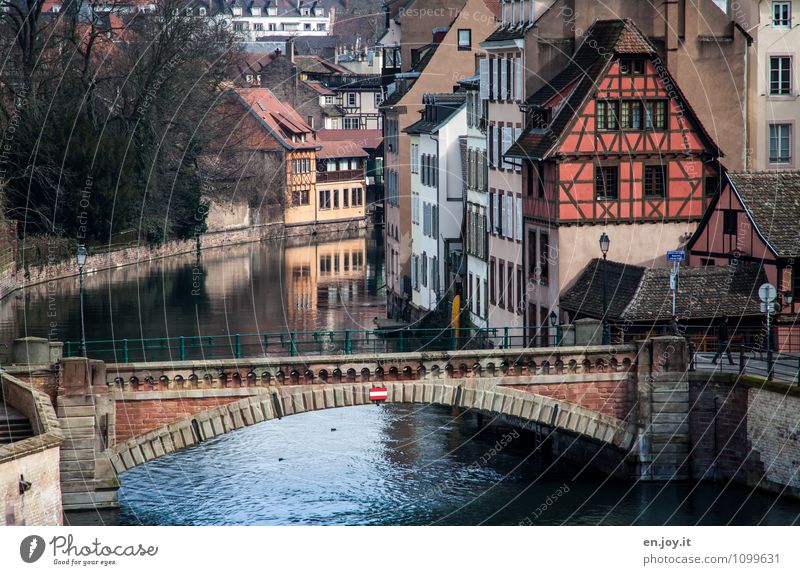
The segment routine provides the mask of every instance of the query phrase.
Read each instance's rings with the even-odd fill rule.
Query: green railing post
[[[345,330],[345,354],[347,355],[351,355],[352,353],[351,342],[350,334],[350,330]]]
[[[128,339],[123,339],[123,353],[124,363],[129,363],[129,352]]]
[[[401,330],[399,332],[399,344],[400,350],[399,350],[401,353],[405,351],[404,332],[405,331]]]
[[[506,349],[510,348],[509,347],[509,329],[508,327],[504,327],[504,336],[503,340],[504,342],[503,347]]]
[[[72,355],[72,343],[69,341],[67,341],[66,344],[66,357],[71,357]]]
[[[182,361],[186,359],[185,346],[185,338],[184,336],[180,336],[179,341],[180,339],[180,360]]]
[[[290,356],[293,357],[297,355],[296,345],[295,338],[295,332],[290,332]]]
[[[556,329],[556,337],[557,339],[555,345],[556,347],[560,347],[562,342],[562,326],[557,324]]]
[[[241,337],[239,333],[235,334],[235,343],[236,349],[235,347],[236,358],[241,358],[242,356],[241,341]]]

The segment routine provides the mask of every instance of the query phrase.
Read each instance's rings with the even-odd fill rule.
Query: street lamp
[[[558,316],[552,309],[548,317],[549,317],[549,322],[552,329],[553,327],[554,346],[559,346],[558,339],[559,341],[558,334],[558,330],[557,328]]]
[[[78,247],[76,256],[77,262],[79,268],[80,302],[81,330],[81,344],[80,349],[82,358],[87,356],[85,334],[84,311],[83,288],[83,269],[88,256],[88,252],[84,244],[80,244]]]
[[[603,344],[609,344],[609,338],[607,322],[607,316],[608,312],[607,307],[607,255],[610,245],[610,237],[604,232],[600,235],[599,243],[603,258],[603,321],[602,326],[603,332]]]

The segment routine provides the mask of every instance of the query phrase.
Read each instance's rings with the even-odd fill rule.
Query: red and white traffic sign
[[[386,401],[388,397],[388,392],[387,388],[383,387],[371,387],[369,393],[369,399],[374,402],[381,401]]]

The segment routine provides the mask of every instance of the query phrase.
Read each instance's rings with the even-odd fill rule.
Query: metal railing
[[[255,334],[228,334],[209,336],[186,336],[133,339],[91,340],[86,342],[87,355],[92,358],[125,363],[143,361],[240,358],[245,357],[290,357],[308,355],[342,355],[428,351],[446,351],[501,348],[557,347],[562,342],[562,330],[560,326],[521,326],[496,328],[442,328],[312,331],[295,331]],[[80,352],[80,341],[67,341],[64,345],[64,357],[77,357]]]

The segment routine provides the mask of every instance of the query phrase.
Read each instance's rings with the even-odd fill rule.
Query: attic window
[[[233,10],[233,15],[236,16],[241,16],[242,14],[242,8],[240,7],[234,7]]]
[[[205,7],[200,7],[199,10],[199,15],[204,17],[205,16],[207,15],[207,11]]]
[[[645,73],[645,66],[644,59],[638,58],[628,58],[620,60],[619,65],[620,73],[624,75],[640,75]]]

